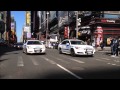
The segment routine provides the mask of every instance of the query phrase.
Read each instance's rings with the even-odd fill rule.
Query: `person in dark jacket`
[[[117,37],[116,40],[115,44],[116,54],[115,52],[116,56],[118,56],[119,50],[118,46],[119,48],[119,41]]]
[[[112,42],[111,40],[111,45],[112,57],[115,57],[115,55],[118,56],[118,50],[119,42],[117,38],[113,38]]]
[[[103,40],[100,45],[102,51],[104,49],[105,43]]]

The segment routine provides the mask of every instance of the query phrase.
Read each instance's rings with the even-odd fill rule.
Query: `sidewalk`
[[[111,47],[104,47],[104,51],[110,51],[111,49]],[[97,50],[95,51],[101,51],[101,47],[94,48]]]

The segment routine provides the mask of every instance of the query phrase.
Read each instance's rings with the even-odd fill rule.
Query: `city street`
[[[9,48],[6,50],[0,51],[0,79],[120,79],[120,56],[116,58],[110,56],[110,52],[108,51],[97,51],[94,56],[94,57],[83,56],[71,57],[70,55],[60,54],[59,54],[58,50],[54,49],[47,49],[47,51],[46,55],[27,55],[20,50],[18,50],[12,49],[8,50]]]

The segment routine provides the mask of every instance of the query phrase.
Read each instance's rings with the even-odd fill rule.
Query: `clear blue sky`
[[[11,16],[14,16],[14,18],[16,22],[16,27],[17,39],[19,43],[22,33],[22,28],[25,22],[25,11],[11,11]]]

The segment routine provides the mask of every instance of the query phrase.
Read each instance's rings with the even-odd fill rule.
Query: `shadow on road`
[[[110,56],[111,56],[111,52],[106,52],[103,54]]]
[[[0,58],[0,62],[7,60],[9,59],[3,59],[1,60]]]
[[[1,46],[3,47],[0,46],[0,57],[3,55],[10,55],[6,52],[8,52],[19,51],[14,48],[10,47],[5,47]],[[15,54],[20,54],[18,53],[12,53]]]
[[[71,72],[73,72],[80,77],[80,79],[120,79],[120,68],[111,68],[107,69],[103,68],[105,69],[101,69],[97,70],[99,69],[95,70],[96,69],[86,71],[82,70],[83,71],[75,71],[75,70]],[[75,77],[69,74],[69,76],[66,75],[66,73],[52,72],[51,73],[47,73],[49,74],[42,76],[44,77],[39,77],[38,75],[34,75],[36,76],[35,79],[79,79]]]

